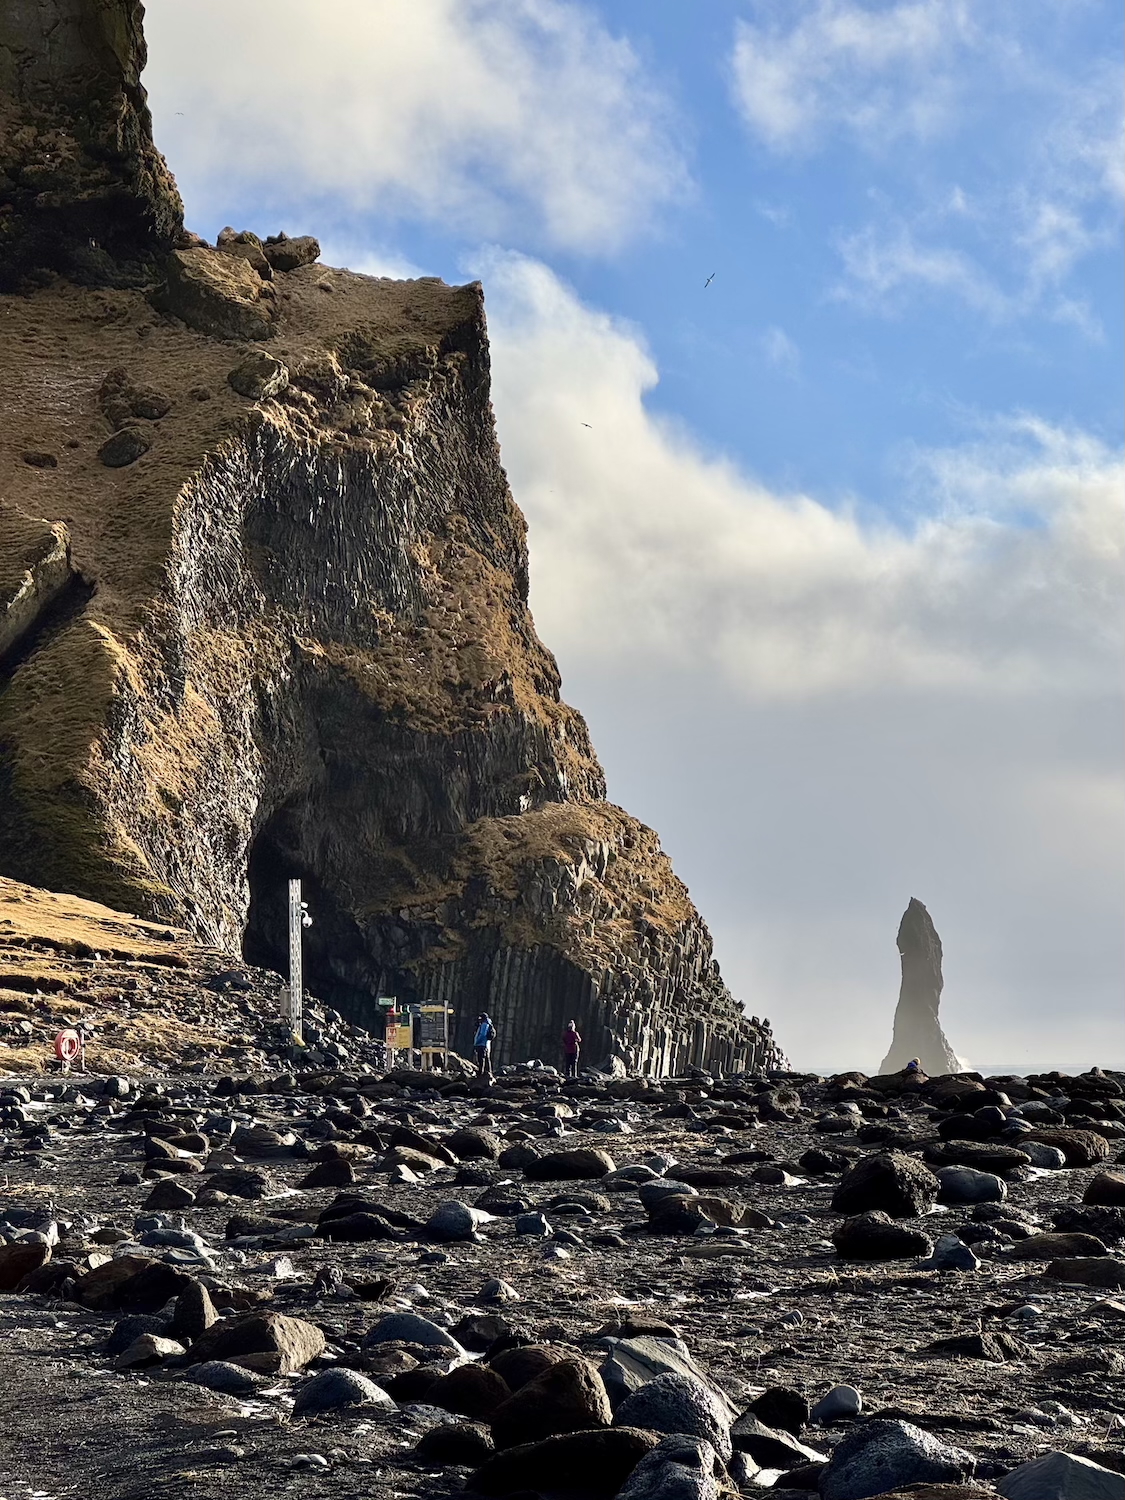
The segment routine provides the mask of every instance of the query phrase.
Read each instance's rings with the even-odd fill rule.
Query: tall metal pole
[[[288,906],[289,962],[288,1019],[292,1033],[298,1041],[302,1041],[303,1019],[302,931],[303,921],[303,910],[301,896],[301,880],[292,878],[288,883],[289,897]]]

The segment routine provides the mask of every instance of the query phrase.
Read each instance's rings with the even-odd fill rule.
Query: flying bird
[[[711,283],[714,279],[716,273],[712,273],[705,282],[704,286],[705,290]]]
[[[579,424],[592,430],[592,425],[586,422],[582,422]]]

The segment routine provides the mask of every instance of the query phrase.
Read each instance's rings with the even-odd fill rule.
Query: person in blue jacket
[[[482,1012],[477,1019],[477,1028],[474,1039],[474,1050],[478,1077],[492,1078],[493,1074],[491,1056],[493,1043],[496,1038],[496,1030],[489,1016]]]

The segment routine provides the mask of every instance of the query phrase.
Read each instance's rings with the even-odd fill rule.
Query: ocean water
[[[977,1063],[973,1060],[961,1059],[962,1071],[980,1072],[984,1077],[1005,1076],[1025,1077],[1031,1074],[1040,1074],[1055,1071],[1072,1076],[1089,1071],[1091,1067],[1105,1065],[1096,1061],[1010,1061]],[[828,1067],[814,1067],[806,1070],[827,1077],[846,1070],[838,1066]],[[863,1069],[870,1074],[874,1070]]]

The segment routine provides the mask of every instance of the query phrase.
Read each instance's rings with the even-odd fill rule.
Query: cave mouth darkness
[[[414,983],[409,973],[377,964],[371,945],[352,917],[348,916],[302,853],[301,820],[297,806],[285,803],[266,818],[252,840],[248,861],[249,905],[243,939],[243,956],[247,963],[288,976],[288,880],[299,878],[313,924],[303,934],[303,978],[306,991],[356,1024],[381,1035],[383,1014],[377,1003],[379,995],[393,995],[406,1004],[416,1000]]]

